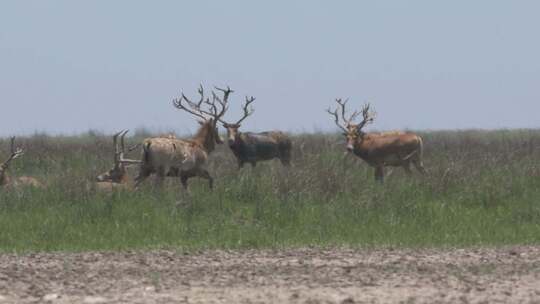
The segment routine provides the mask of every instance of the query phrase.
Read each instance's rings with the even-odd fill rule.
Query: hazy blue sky
[[[148,127],[158,130],[194,131],[195,124],[190,116],[173,109],[171,101],[182,89],[190,96],[195,97],[198,84],[223,86],[228,84],[236,91],[229,117],[237,118],[245,94],[257,96],[255,114],[245,122],[245,130],[279,129],[293,131],[336,130],[325,108],[333,103],[334,97],[351,97],[350,104],[358,106],[369,100],[379,115],[372,129],[424,129],[540,127],[540,1],[433,1],[188,1],[4,1],[0,3],[0,135],[31,133],[35,131],[70,134],[94,129],[109,132],[124,128]]]

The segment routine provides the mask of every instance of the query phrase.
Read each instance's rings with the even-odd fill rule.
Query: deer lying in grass
[[[124,138],[129,130],[123,130],[113,135],[114,155],[114,163],[111,169],[97,176],[95,185],[97,190],[107,191],[125,189],[131,189],[134,185],[127,172],[127,165],[140,164],[142,161],[128,159],[124,158],[125,150],[125,143]],[[130,148],[128,152],[138,148],[135,146]],[[120,135],[120,146],[118,143],[118,138]]]
[[[197,176],[208,180],[209,188],[213,189],[213,178],[207,170],[206,165],[209,154],[215,149],[215,145],[223,143],[219,135],[216,124],[226,111],[230,89],[216,89],[222,92],[224,96],[220,97],[212,90],[212,102],[204,95],[204,91],[201,85],[198,91],[201,99],[197,102],[192,102],[182,92],[181,97],[173,100],[173,104],[176,108],[187,112],[200,119],[200,127],[195,135],[190,139],[182,139],[158,137],[144,139],[142,161],[139,173],[135,180],[137,188],[150,174],[156,174],[158,178],[158,184],[161,184],[165,176],[179,176],[183,187],[187,189],[189,178]],[[203,110],[203,106],[209,108]]]
[[[234,123],[230,123],[220,120],[227,131],[228,144],[238,161],[239,168],[243,167],[244,163],[249,163],[255,168],[257,161],[272,160],[270,159],[278,158],[284,166],[289,166],[290,164],[292,146],[291,141],[287,135],[280,131],[270,131],[257,133],[249,132],[240,132],[241,123],[255,111],[250,107],[251,103],[255,101],[255,97],[246,97],[246,101],[243,107],[244,116]]]
[[[38,188],[46,188],[40,181],[33,177],[29,176],[23,176],[12,178],[8,175],[7,171],[9,166],[12,161],[24,155],[24,151],[20,148],[15,148],[15,137],[11,137],[10,142],[10,155],[8,159],[0,165],[0,188],[3,187],[11,188],[12,187],[24,187],[26,186]]]
[[[411,174],[410,164],[413,164],[420,173],[427,174],[422,162],[423,150],[423,142],[421,137],[413,133],[399,131],[376,133],[365,133],[362,129],[368,124],[374,122],[374,115],[370,110],[370,105],[366,103],[361,112],[363,120],[359,123],[354,125],[353,121],[361,113],[356,110],[347,120],[346,115],[346,102],[340,99],[336,99],[338,106],[334,111],[326,110],[332,115],[337,126],[342,130],[347,139],[347,150],[365,161],[371,166],[375,168],[375,179],[380,182],[384,182],[384,167],[388,166],[403,167],[407,174]],[[340,112],[343,123],[341,125],[338,112]]]

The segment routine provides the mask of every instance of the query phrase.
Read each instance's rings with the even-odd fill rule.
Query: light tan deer
[[[182,92],[181,97],[173,100],[173,104],[176,108],[187,112],[196,117],[202,119],[199,121],[200,127],[196,134],[190,139],[165,138],[161,137],[148,138],[143,141],[143,147],[142,162],[139,173],[135,180],[137,188],[150,174],[156,174],[158,178],[158,184],[161,184],[165,176],[175,176],[180,177],[183,187],[187,189],[187,183],[189,178],[197,176],[208,180],[209,187],[213,189],[213,179],[206,167],[207,160],[210,153],[215,149],[215,145],[223,143],[219,135],[216,124],[225,113],[227,109],[228,98],[231,92],[230,88],[224,89],[215,88],[223,93],[223,97],[218,97],[216,93],[212,90],[212,103],[204,94],[204,90],[202,86],[198,90],[201,99],[197,102],[192,102]],[[208,108],[203,110],[203,106]]]
[[[10,137],[10,156],[5,162],[0,165],[0,188],[4,187],[8,188],[21,187],[26,187],[24,186],[39,188],[45,188],[44,184],[35,178],[30,176],[23,176],[12,178],[8,175],[7,171],[9,166],[12,161],[24,155],[24,152],[21,147],[15,148],[15,137]]]
[[[111,169],[97,176],[95,185],[97,190],[103,191],[122,190],[120,189],[126,190],[133,189],[133,182],[130,178],[127,171],[127,166],[141,163],[141,161],[137,160],[126,159],[124,156],[125,152],[125,143],[124,138],[129,130],[123,130],[113,135],[114,155],[114,163]],[[138,148],[135,146],[130,148],[128,152]],[[120,137],[120,144],[118,144],[118,137]]]
[[[370,110],[370,104],[365,104],[361,112],[355,111],[346,119],[346,106],[347,100],[336,99],[338,106],[334,111],[328,109],[327,111],[332,115],[337,126],[344,131],[344,135],[347,139],[347,150],[365,161],[371,166],[375,168],[375,179],[383,183],[384,177],[384,167],[388,166],[403,167],[407,174],[411,174],[410,164],[413,164],[420,173],[427,174],[422,162],[423,150],[423,142],[421,137],[411,132],[396,131],[379,133],[365,133],[362,129],[368,124],[374,122],[374,114]],[[363,120],[357,124],[353,123],[358,114],[362,114]],[[340,112],[343,124],[340,123],[340,115],[337,113]]]

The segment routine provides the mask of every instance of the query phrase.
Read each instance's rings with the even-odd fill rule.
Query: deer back
[[[357,143],[353,152],[368,162],[387,162],[389,163],[398,162],[402,159],[406,158],[416,151],[422,148],[422,139],[416,134],[408,132],[393,132],[389,133],[366,133]]]
[[[231,147],[231,148],[237,157],[248,159],[270,159],[281,155],[281,150],[289,145],[288,137],[283,133],[279,131],[270,131],[266,132],[254,133],[250,132],[240,133],[237,140]]]
[[[188,170],[196,166],[199,166],[206,162],[207,154],[202,148],[192,141],[167,138],[149,138],[144,140],[143,145],[143,165],[154,169],[155,170],[161,169],[167,172],[172,168],[177,168],[183,170]]]

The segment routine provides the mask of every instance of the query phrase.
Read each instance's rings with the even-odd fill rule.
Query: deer
[[[127,169],[128,165],[141,164],[140,160],[127,159],[124,157],[125,153],[125,142],[124,138],[129,131],[130,130],[123,130],[113,135],[114,157],[113,167],[109,170],[97,176],[95,182],[96,189],[102,191],[121,190],[127,190],[133,187],[132,181],[128,174]],[[130,152],[139,147],[136,145],[127,150]],[[118,143],[118,137],[120,137],[120,146]]]
[[[402,167],[408,175],[412,175],[411,166],[411,162],[419,172],[423,175],[427,173],[422,161],[423,153],[423,141],[420,136],[411,132],[398,131],[375,133],[367,133],[362,130],[367,125],[373,123],[375,115],[370,109],[370,104],[368,103],[363,106],[361,112],[355,110],[347,119],[346,114],[346,105],[349,100],[336,99],[337,107],[333,110],[327,108],[327,112],[333,117],[335,123],[343,132],[343,134],[346,138],[346,148],[348,152],[353,154],[365,161],[367,164],[375,168],[375,180],[381,183],[384,183],[384,167]],[[359,123],[354,123],[355,119],[362,113],[362,121]],[[341,113],[341,123],[340,118],[339,113]]]
[[[158,137],[148,138],[143,141],[142,161],[136,181],[136,189],[151,174],[157,175],[158,184],[161,185],[165,176],[180,177],[181,183],[184,189],[188,191],[188,180],[192,177],[201,177],[208,181],[209,188],[213,190],[213,178],[206,168],[208,157],[214,151],[217,144],[224,143],[218,133],[217,123],[228,109],[228,98],[232,91],[229,87],[225,89],[214,87],[223,94],[220,98],[216,92],[212,89],[212,102],[205,94],[202,85],[197,89],[200,96],[199,102],[191,101],[182,91],[179,98],[173,99],[173,105],[176,109],[186,112],[199,119],[200,127],[193,137],[188,139],[179,139],[172,137]]]
[[[8,175],[7,171],[11,162],[16,159],[24,155],[23,149],[19,147],[17,149],[15,146],[15,138],[14,136],[10,138],[10,155],[7,160],[3,162],[0,166],[0,188],[4,187],[8,188],[27,187],[31,187],[44,189],[45,187],[39,180],[31,176],[23,176],[12,178]]]
[[[244,105],[242,106],[243,112],[243,116],[233,124],[220,119],[223,126],[227,131],[227,139],[229,147],[236,158],[240,170],[244,165],[244,163],[250,163],[252,167],[255,167],[258,161],[270,160],[276,158],[280,160],[283,166],[287,167],[290,166],[292,144],[290,138],[284,133],[280,131],[269,131],[256,133],[250,132],[240,132],[241,123],[249,116],[253,114],[254,110],[251,104],[256,100],[253,96],[249,97],[246,96]]]

